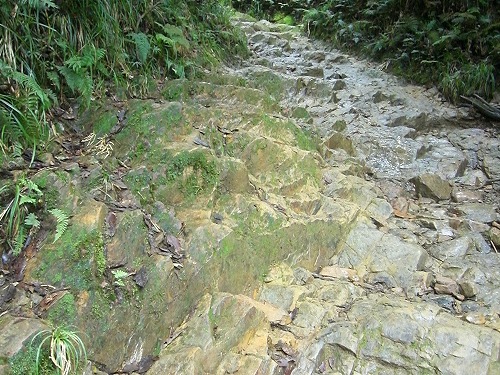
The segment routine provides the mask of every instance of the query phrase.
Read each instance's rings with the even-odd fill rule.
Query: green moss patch
[[[36,367],[37,350],[38,349],[34,342],[33,345],[29,345],[21,350],[13,357],[9,360],[10,370],[7,375],[59,375],[59,370],[55,366],[50,359],[50,354],[48,348],[44,348],[40,354],[39,368]]]
[[[218,181],[219,172],[214,160],[210,160],[205,152],[199,151],[183,151],[167,162],[166,173],[167,183],[172,184],[181,191],[188,197],[194,197],[203,192],[213,188]]]
[[[296,125],[293,121],[272,117],[264,113],[263,115],[254,119],[253,122],[254,126],[259,126],[262,130],[263,134],[283,142],[291,146],[294,146],[306,151],[316,151],[318,146],[318,139],[309,132]]]
[[[106,111],[96,120],[94,122],[92,130],[99,138],[109,133],[113,127],[117,124],[118,120],[116,114],[111,111]]]
[[[260,72],[253,72],[248,78],[248,82],[249,86],[255,88],[263,90],[267,93],[277,101],[281,100],[284,92],[285,86],[283,81],[281,77],[274,73],[270,71],[264,71]]]
[[[60,299],[49,309],[47,319],[55,326],[63,325],[68,326],[73,325],[75,321],[77,312],[76,308],[76,304],[74,296],[70,293],[67,293]]]
[[[222,264],[220,274],[225,276],[219,279],[220,290],[236,293],[240,293],[244,290],[248,290],[252,280],[256,281],[261,280],[273,263],[282,261],[286,258],[289,263],[297,263],[310,268],[316,267],[332,255],[327,249],[335,249],[341,237],[341,226],[336,223],[314,222],[307,224],[295,224],[285,227],[280,226],[276,219],[271,219],[267,229],[256,230],[254,225],[241,224],[237,229],[222,240],[220,244],[220,249],[216,254]]]
[[[44,251],[40,253],[41,258],[38,266],[35,272],[35,276],[40,280],[51,285],[63,286],[70,287],[72,291],[76,292],[86,290],[90,290],[100,284],[99,277],[102,273],[102,260],[103,244],[102,235],[99,231],[95,230],[89,233],[85,229],[70,227],[61,237],[56,243],[44,247]]]

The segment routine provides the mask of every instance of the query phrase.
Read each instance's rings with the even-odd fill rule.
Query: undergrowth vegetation
[[[397,74],[417,83],[436,84],[444,95],[453,102],[457,102],[461,95],[470,95],[475,93],[490,99],[495,90],[500,70],[500,8],[497,0],[437,1],[365,0],[307,0],[303,1],[293,0],[289,1],[265,0],[252,1],[244,0],[233,0],[233,4],[237,9],[251,13],[255,16],[276,20],[288,15],[303,23],[305,31],[311,35],[331,41],[335,46],[362,54],[386,63],[385,66]]]
[[[28,242],[28,240],[40,227],[41,223],[36,213],[46,216],[46,213],[50,213],[56,221],[56,230],[54,242],[58,240],[68,227],[69,222],[69,218],[67,214],[58,208],[48,209],[44,205],[44,193],[37,184],[25,176],[21,176],[15,183],[7,184],[0,188],[0,202],[7,202],[5,207],[0,207],[0,236],[1,234],[0,246],[4,245],[7,253],[11,253],[15,256],[19,255]]]
[[[0,155],[11,152],[16,147],[33,147],[42,142],[48,134],[47,110],[56,103],[63,104],[69,98],[78,98],[82,108],[88,107],[93,99],[102,95],[116,93],[123,95],[138,96],[147,95],[157,81],[170,77],[184,77],[193,74],[198,68],[212,65],[223,59],[246,52],[246,45],[243,34],[232,27],[229,21],[229,8],[217,0],[200,1],[190,0],[159,0],[151,1],[129,0],[69,0],[63,1],[51,0],[8,1],[2,0],[0,6],[0,98]]]

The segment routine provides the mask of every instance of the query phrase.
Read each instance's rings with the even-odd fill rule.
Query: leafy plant
[[[168,162],[166,172],[167,181],[171,183],[176,183],[181,190],[189,197],[193,197],[197,195],[201,192],[215,186],[218,180],[219,173],[215,161],[207,159],[206,155],[201,151],[194,151],[192,152],[181,152]]]
[[[37,348],[36,361],[36,374],[38,374],[38,370],[42,359],[40,356],[45,345],[49,343],[50,357],[51,361],[59,370],[61,375],[68,375],[72,373],[75,373],[81,360],[86,361],[87,356],[84,343],[83,342],[76,332],[70,330],[64,327],[61,326],[41,331],[32,338],[31,343],[33,343],[36,339],[41,338],[41,341]]]
[[[36,205],[38,200],[43,194],[37,185],[29,179],[22,177],[13,187],[13,197],[4,209],[0,214],[0,223],[3,222],[5,234],[6,242],[16,257],[20,253],[24,245],[27,235],[27,227],[38,227],[39,223],[34,213],[29,213],[30,208],[32,208]],[[5,186],[2,191],[8,191]]]
[[[494,70],[492,64],[481,63],[477,65],[465,65],[451,73],[444,73],[440,83],[440,87],[443,93],[454,102],[458,102],[461,95],[469,96],[475,93],[477,93],[484,97],[491,97],[495,89],[495,85]]]
[[[140,63],[143,64],[147,61],[149,53],[150,53],[151,47],[148,36],[145,34],[141,32],[142,33],[130,33],[129,35],[132,39],[135,45],[137,58]]]
[[[14,356],[9,359],[10,370],[9,375],[34,375],[38,372],[41,375],[59,375],[58,370],[51,361],[48,348],[44,348],[40,354],[38,365],[36,362],[37,352],[37,343],[41,340],[36,340],[31,342]]]
[[[129,273],[126,272],[120,269],[116,270],[113,270],[112,273],[115,279],[114,283],[115,285],[124,287],[125,286],[124,281],[125,278],[129,276]]]
[[[96,70],[105,76],[107,72],[101,61],[106,55],[105,49],[97,48],[92,44],[87,44],[81,51],[79,55],[74,55],[64,62],[64,66],[57,67],[58,71],[64,76],[66,83],[72,92],[81,94],[84,106],[88,107],[90,103],[94,87],[94,82]]]
[[[59,209],[55,208],[48,211],[57,219],[56,232],[55,237],[53,242],[55,242],[63,235],[67,228],[69,223],[69,217],[66,213]]]
[[[32,146],[34,150],[38,144],[47,132],[46,123],[45,112],[50,106],[55,97],[51,91],[42,89],[36,80],[34,76],[30,76],[14,70],[10,67],[0,60],[0,84],[3,80],[15,95],[3,93],[0,88],[0,147],[4,153],[14,144],[18,142],[22,143],[26,146]]]
[[[306,31],[311,35],[331,41],[337,47],[387,62],[385,66],[389,67],[393,72],[418,83],[437,83],[445,96],[453,101],[457,101],[460,96],[475,93],[490,98],[497,87],[500,64],[500,14],[494,0],[458,2],[379,0],[314,0],[281,2],[270,0],[234,0],[233,5],[239,9],[270,19],[277,16],[290,15],[302,22]]]

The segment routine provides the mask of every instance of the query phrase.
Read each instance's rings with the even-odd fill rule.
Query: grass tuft
[[[36,375],[38,375],[38,370],[42,361],[41,354],[43,352],[44,346],[49,345],[50,359],[55,366],[59,369],[61,375],[68,375],[76,372],[81,361],[86,361],[87,357],[84,343],[77,333],[62,326],[59,326],[54,328],[41,331],[35,335],[31,341],[32,344],[36,339],[40,338],[41,340],[38,346],[35,360],[36,366]]]

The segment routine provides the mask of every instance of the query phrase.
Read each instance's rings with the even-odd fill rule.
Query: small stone
[[[467,236],[464,236],[459,238],[438,244],[431,247],[429,249],[430,254],[437,259],[442,261],[448,258],[459,258],[464,256],[475,247],[473,239]]]
[[[444,227],[439,230],[439,235],[444,236],[451,238],[455,237],[454,236],[454,234],[453,230],[449,227]]]
[[[488,232],[489,228],[490,228],[488,224],[474,221],[468,221],[467,223],[470,228],[471,231],[474,232],[480,233],[484,233]]]
[[[219,213],[215,212],[217,213],[213,213],[212,217],[212,221],[216,224],[221,224],[223,220],[223,215]]]
[[[84,228],[88,231],[97,230],[104,226],[106,217],[108,212],[108,207],[103,203],[95,200],[91,199],[83,202],[81,204],[83,208],[74,217],[72,221],[73,225],[77,225]]]
[[[349,61],[347,57],[348,56],[342,55],[338,55],[334,57],[330,60],[334,63],[345,63]]]
[[[442,308],[447,310],[451,312],[456,312],[456,301],[452,296],[448,295],[426,295],[428,296],[423,296],[422,300],[435,303]]]
[[[304,75],[318,78],[322,78],[324,77],[324,73],[323,68],[319,67],[314,67],[307,69],[304,73]]]
[[[30,296],[31,300],[35,306],[39,304],[43,299],[43,297],[41,295],[34,293]]]
[[[469,203],[461,206],[460,209],[464,214],[467,219],[475,221],[481,223],[490,223],[496,220],[498,216],[495,209],[495,206],[490,204],[476,203]]]
[[[328,79],[338,79],[347,78],[344,75],[334,71],[329,71],[331,72],[325,73],[325,78]]]
[[[47,152],[38,156],[39,159],[45,164],[51,166],[55,165],[55,159],[52,153]]]
[[[449,226],[453,229],[456,230],[458,230],[462,225],[464,221],[464,220],[456,218],[450,218],[448,221]]]
[[[459,284],[460,289],[462,294],[467,298],[471,298],[477,295],[478,289],[476,284],[472,282],[468,281],[460,281]]]
[[[436,275],[434,289],[437,294],[442,294],[451,295],[455,296],[460,294],[459,286],[458,285],[453,279],[439,275]]]
[[[491,227],[488,234],[491,241],[496,247],[497,251],[500,251],[500,229],[496,227]]]
[[[392,206],[386,201],[382,199],[378,198],[374,198],[368,206],[366,210],[370,217],[379,222],[385,224],[387,219],[392,215],[393,211]]]
[[[309,59],[317,62],[321,62],[325,60],[326,56],[325,52],[321,51],[313,51],[315,52],[311,52],[308,57]]]
[[[313,280],[313,277],[310,271],[300,267],[293,270],[293,274],[294,280],[297,285],[305,285]]]
[[[15,286],[11,284],[9,284],[0,289],[0,306],[4,303],[10,302],[15,296],[17,290]]]
[[[345,130],[347,126],[347,124],[345,120],[338,120],[333,124],[332,129],[338,132],[341,132]]]
[[[466,190],[455,188],[453,188],[451,197],[454,202],[462,203],[463,202],[479,202],[482,200],[482,196],[480,192],[476,191]]]
[[[345,89],[347,85],[344,80],[337,80],[334,85],[333,88],[334,91],[339,91]]]
[[[483,325],[486,323],[486,319],[484,315],[480,313],[472,313],[466,315],[465,318],[467,322],[478,325]]]
[[[388,96],[383,93],[383,92],[379,90],[372,96],[373,100],[373,103],[377,104],[383,101],[387,101],[389,98]]]
[[[142,288],[146,285],[148,281],[148,277],[146,268],[143,265],[138,272],[135,274],[134,279],[135,283],[141,288]]]
[[[326,266],[328,267],[324,267],[320,272],[321,277],[322,276],[345,280],[354,281],[359,281],[359,277],[356,271],[356,270],[334,266]]]
[[[15,317],[7,314],[0,319],[0,358],[5,359],[11,358],[23,348],[23,343],[28,342],[29,338],[33,336],[35,333],[47,328],[47,327],[41,320],[28,318]]]
[[[421,197],[431,198],[435,200],[442,200],[449,199],[452,191],[452,188],[449,182],[444,180],[439,176],[434,174],[426,173],[411,180],[415,186],[417,194]]]
[[[367,283],[371,285],[377,286],[377,288],[396,288],[397,284],[395,278],[390,275],[386,272],[377,272],[375,273],[371,273],[366,276],[364,278]]]
[[[462,309],[464,313],[468,313],[475,312],[479,311],[481,307],[479,303],[475,301],[471,300],[467,300],[462,303]]]
[[[424,219],[418,219],[417,221],[419,225],[425,228],[433,230],[437,230],[437,225],[435,220],[428,219],[422,218]]]
[[[431,286],[435,281],[433,274],[430,272],[420,271],[416,271],[413,275],[413,284],[416,285],[417,289],[417,293],[420,292],[427,292]]]

